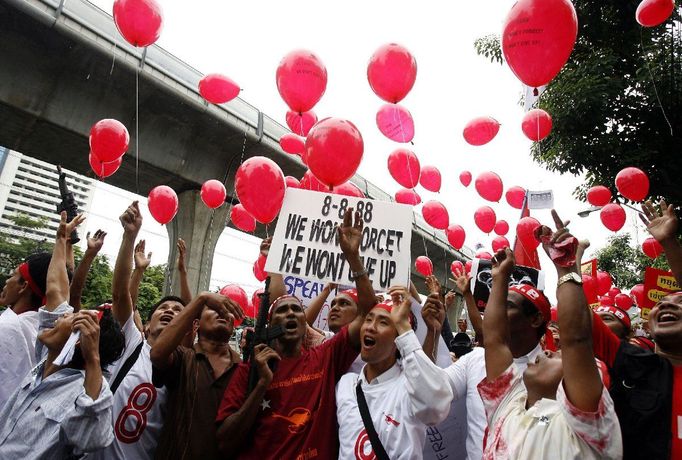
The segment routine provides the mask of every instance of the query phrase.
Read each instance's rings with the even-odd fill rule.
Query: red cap
[[[352,299],[357,305],[358,301],[358,294],[356,289],[348,289],[340,292],[340,294],[346,295]]]
[[[630,318],[628,314],[622,310],[616,307],[607,305],[601,305],[594,310],[597,312],[605,312],[613,314],[628,330],[631,328],[631,322]]]
[[[520,284],[509,287],[510,292],[515,292],[521,295],[533,304],[542,314],[545,321],[548,322],[551,320],[551,306],[549,301],[545,295],[534,287],[526,284]]]

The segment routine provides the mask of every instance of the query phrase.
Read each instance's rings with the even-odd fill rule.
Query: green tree
[[[586,187],[601,183],[616,192],[614,185],[615,176],[623,167],[636,166],[647,172],[651,180],[650,195],[666,197],[669,202],[682,204],[682,190],[675,181],[682,168],[682,156],[678,155],[682,139],[682,58],[680,12],[676,7],[672,20],[654,28],[641,28],[635,19],[635,11],[641,0],[573,0],[579,22],[578,39],[570,59],[561,72],[548,86],[540,101],[540,106],[553,117],[553,133],[542,142],[534,144],[532,151],[533,158],[552,171],[576,174],[586,173],[587,182],[575,192],[583,200]],[[499,38],[488,36],[476,40],[475,47],[478,53],[493,61],[502,62]]]
[[[629,289],[636,284],[644,282],[644,272],[646,267],[653,267],[665,270],[670,270],[664,255],[660,256],[656,259],[652,260],[643,253],[640,248],[636,248],[631,245],[631,234],[621,234],[610,237],[608,241],[608,245],[596,252],[595,257],[598,262],[598,266],[600,270],[608,272],[612,277],[614,286],[624,289]]]
[[[142,320],[146,321],[153,305],[163,296],[163,286],[166,275],[167,264],[160,264],[148,268],[145,272],[139,288],[138,299],[138,307]]]
[[[44,229],[47,225],[47,219],[34,219],[25,214],[17,214],[10,217],[15,226],[20,228],[11,234],[5,233],[0,233],[0,290],[4,285],[6,280],[11,277],[16,267],[24,261],[29,255],[44,251],[52,252],[53,243],[46,240],[37,240],[28,237],[30,230]]]

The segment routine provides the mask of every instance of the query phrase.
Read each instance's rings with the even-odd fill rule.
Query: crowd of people
[[[141,318],[137,306],[138,288],[149,261],[143,241],[136,241],[143,221],[136,201],[120,215],[123,237],[115,264],[110,299],[84,309],[80,301],[91,264],[104,243],[104,230],[87,237],[87,249],[78,266],[74,267],[71,235],[85,219],[80,215],[69,221],[63,212],[52,253],[32,254],[12,273],[0,295],[0,305],[6,307],[0,318],[0,459],[295,459],[422,459],[428,429],[444,421],[463,399],[467,459],[682,459],[682,292],[665,295],[649,313],[647,337],[633,337],[629,314],[613,306],[589,308],[578,266],[587,243],[570,234],[567,224],[553,210],[554,230],[542,225],[536,235],[557,271],[555,320],[547,296],[531,284],[510,285],[515,253],[507,247],[492,257],[492,289],[482,316],[470,287],[470,274],[456,272],[457,291],[464,299],[470,324],[449,325],[446,313],[456,302],[456,292],[445,292],[435,277],[427,278],[428,295],[422,298],[413,286],[395,286],[384,293],[375,292],[360,255],[363,218],[349,208],[338,228],[338,243],[350,267],[355,286],[349,290],[327,285],[308,307],[287,292],[282,274],[270,273],[265,298],[270,298],[266,332],[241,330],[240,348],[229,345],[243,311],[236,302],[215,292],[192,293],[187,280],[184,242],[178,240],[181,295],[160,298],[147,318]],[[671,205],[645,203],[641,210],[649,231],[661,244],[676,280],[682,284],[682,248],[678,241],[678,221]],[[437,364],[437,349],[441,336],[453,355],[447,367]],[[313,327],[329,296],[328,331]],[[422,342],[416,336],[415,304],[427,329]],[[267,256],[271,240],[263,240],[260,253]],[[474,338],[464,333],[470,325]]]

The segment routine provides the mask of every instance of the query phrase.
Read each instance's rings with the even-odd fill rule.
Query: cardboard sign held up
[[[647,267],[645,271],[644,288],[644,305],[641,306],[641,315],[643,319],[647,320],[651,308],[664,297],[670,293],[680,291],[680,286],[678,285],[672,272],[662,270],[650,267]]]
[[[474,259],[472,263],[470,287],[479,310],[484,309],[488,300],[492,286],[492,261],[484,259]],[[533,286],[540,290],[544,290],[544,273],[534,268],[516,265],[510,277],[509,286],[520,284],[528,284]]]
[[[375,290],[386,290],[393,284],[409,285],[411,260],[412,207],[400,204],[290,188],[286,192],[266,264],[266,271],[315,281],[321,283],[331,282],[343,285],[352,284],[350,268],[339,246],[337,229],[342,223],[345,210],[351,207],[360,213],[364,222],[360,253]]]

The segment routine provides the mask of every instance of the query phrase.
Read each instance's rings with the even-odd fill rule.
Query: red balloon
[[[472,180],[472,176],[471,172],[467,171],[464,171],[460,173],[459,177],[460,181],[465,187],[469,186]]]
[[[508,223],[504,220],[500,220],[495,224],[494,231],[497,235],[501,236],[505,236],[508,232],[509,231],[509,227]]]
[[[662,246],[654,237],[649,237],[643,242],[642,247],[642,252],[650,258],[655,259],[661,255],[664,251]]]
[[[287,125],[291,131],[300,136],[306,137],[313,126],[317,123],[318,119],[314,111],[309,111],[301,113],[289,110],[286,115],[286,121]]]
[[[499,131],[500,125],[498,121],[491,117],[478,117],[468,122],[463,131],[463,135],[466,142],[474,146],[482,146],[493,140]]]
[[[329,192],[329,187],[326,186],[315,177],[312,172],[308,170],[301,179],[300,184],[300,188],[313,191]]]
[[[418,158],[412,151],[403,148],[393,151],[388,158],[388,170],[392,177],[402,186],[406,188],[414,188],[419,182],[421,168]]]
[[[148,209],[156,221],[163,225],[169,223],[175,216],[178,210],[178,199],[176,194],[172,188],[164,185],[160,185],[152,189],[148,196]]]
[[[485,251],[479,251],[475,256],[476,258],[486,260],[491,260],[493,256],[489,252]]]
[[[485,233],[490,233],[493,229],[495,225],[496,221],[496,215],[493,209],[488,206],[484,206],[477,209],[474,215],[474,220],[476,224],[481,231]]]
[[[450,244],[456,249],[459,250],[463,247],[466,237],[466,233],[463,227],[459,225],[453,224],[447,227],[446,231],[446,235]]]
[[[381,133],[388,138],[396,142],[403,143],[411,142],[414,137],[414,121],[409,111],[405,108],[396,104],[385,104],[379,110],[376,115],[376,124]]]
[[[483,172],[476,178],[475,187],[480,196],[485,199],[492,202],[499,202],[503,193],[503,185],[499,176],[493,172]]]
[[[428,257],[424,256],[418,256],[415,262],[415,267],[417,271],[424,276],[431,276],[433,273],[433,265],[431,261]]]
[[[502,47],[505,59],[512,71],[525,85],[536,88],[549,83],[559,72],[570,56],[577,37],[578,25],[576,12],[570,0],[521,0],[513,5],[506,19],[502,36]]]
[[[251,299],[251,303],[248,315],[245,311],[246,316],[253,318],[255,318],[261,302],[260,295],[264,292],[264,288],[258,288],[252,295]]]
[[[526,194],[526,190],[521,187],[517,186],[513,186],[508,189],[505,195],[507,201],[509,205],[516,209],[522,209]]]
[[[456,260],[452,262],[450,269],[451,269],[451,273],[456,277],[461,276],[458,274],[465,273],[465,268],[463,263],[462,265],[462,262]]]
[[[298,155],[302,155],[305,149],[305,142],[303,138],[295,134],[291,133],[286,134],[282,135],[279,141],[280,146],[286,153]]]
[[[240,286],[234,284],[223,286],[223,288],[218,292],[222,295],[229,298],[236,303],[245,311],[248,309],[249,301],[248,297],[246,293]]]
[[[617,175],[615,181],[617,190],[626,198],[636,202],[643,201],[649,193],[649,178],[642,170],[632,167],[628,167],[620,171]]]
[[[139,47],[146,47],[156,42],[160,36],[162,28],[163,22],[161,6],[154,0],[115,0],[113,7],[113,17],[117,28],[125,40],[134,46]]]
[[[507,238],[503,236],[498,236],[493,239],[492,244],[492,248],[494,252],[498,252],[501,249],[503,249],[511,246]]]
[[[615,304],[614,299],[608,296],[603,296],[599,298],[599,304],[602,306],[611,306],[611,307],[615,306]]]
[[[336,118],[327,118],[317,123],[306,138],[305,147],[307,165],[315,176],[322,182],[331,187],[339,185],[350,179],[355,173],[363,157],[364,145],[361,134],[354,124],[349,121]]]
[[[598,289],[597,285],[597,281],[594,277],[590,275],[582,274],[583,288],[584,293],[589,303],[593,299],[597,299],[598,295],[597,289]]]
[[[253,216],[250,215],[243,206],[242,204],[236,204],[231,208],[230,213],[230,219],[236,228],[244,232],[253,232],[256,228],[256,221]]]
[[[277,216],[281,208],[285,190],[284,176],[278,165],[273,161],[265,157],[258,156],[247,159],[237,170],[235,181],[235,188],[238,199],[246,210],[250,214],[259,222],[267,224],[273,221]]]
[[[331,193],[347,196],[361,198],[365,198],[364,193],[354,184],[350,182],[346,182],[338,186],[334,187]]]
[[[227,193],[224,184],[217,180],[207,180],[202,186],[200,194],[202,200],[206,205],[208,207],[214,209],[219,208],[225,201]]]
[[[597,294],[602,296],[608,292],[612,285],[612,278],[608,272],[601,271],[597,271]]]
[[[535,232],[541,224],[534,217],[526,216],[519,220],[516,230],[517,236],[519,241],[528,252],[536,249],[539,246],[540,242],[535,236]]]
[[[626,311],[632,307],[634,303],[633,299],[629,295],[621,293],[615,296],[615,303],[616,307],[620,308],[621,310]]]
[[[600,212],[600,218],[605,227],[610,230],[615,232],[619,230],[624,226],[626,219],[626,214],[623,208],[619,204],[611,203],[603,207]]]
[[[122,156],[117,159],[113,161],[108,163],[104,163],[100,162],[96,156],[90,152],[89,155],[89,163],[93,171],[96,175],[102,179],[110,176],[114,174],[119,168],[123,160]]]
[[[232,100],[238,96],[240,91],[240,87],[233,80],[226,76],[216,73],[204,76],[199,83],[199,91],[202,97],[209,102],[216,104],[226,103]]]
[[[541,109],[533,109],[526,113],[522,122],[522,130],[527,138],[533,141],[540,141],[547,137],[550,133],[552,128],[552,118],[547,112]]]
[[[265,271],[266,257],[261,254],[256,261],[253,266],[253,271],[254,275],[258,281],[263,282],[267,277],[267,272]]]
[[[406,204],[415,206],[421,203],[421,197],[417,193],[417,192],[411,189],[401,189],[395,193],[395,201],[402,204]]]
[[[319,58],[312,52],[305,50],[295,50],[286,55],[279,63],[276,73],[276,84],[281,97],[293,112],[302,113],[311,110],[320,99],[326,90],[327,80],[327,70]]]
[[[638,284],[634,286],[633,286],[630,291],[630,295],[634,297],[636,304],[639,306],[643,305],[644,301],[644,285],[642,284]]]
[[[472,262],[471,260],[467,260],[465,264],[465,268],[466,274],[470,274],[472,266]]]
[[[619,288],[615,287],[611,287],[608,291],[606,295],[607,296],[612,298],[615,299],[617,295],[621,293],[621,291]]]
[[[291,176],[285,176],[285,183],[287,188],[302,188],[299,180]]]
[[[421,168],[420,179],[420,184],[427,190],[433,192],[439,192],[441,187],[441,173],[436,167],[432,166],[424,166]]]
[[[370,86],[377,96],[389,103],[398,103],[407,95],[414,85],[416,78],[417,66],[416,61],[407,49],[395,43],[391,43],[382,46],[371,56],[367,70],[367,75]]]
[[[671,15],[675,8],[674,0],[643,0],[639,5],[636,11],[636,19],[639,24],[645,27],[654,27],[659,25],[666,21]]]
[[[127,130],[123,124],[116,120],[112,119],[103,119],[94,124],[91,128],[89,138],[89,143],[91,152],[100,162],[109,163],[119,159],[127,151],[130,138]]]
[[[611,200],[612,196],[611,191],[607,187],[599,185],[590,188],[587,192],[587,198],[588,202],[594,206],[602,207],[608,204]]]
[[[449,215],[445,206],[437,200],[430,200],[423,205],[422,214],[426,223],[435,228],[443,230],[447,228],[449,224]]]

